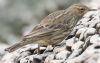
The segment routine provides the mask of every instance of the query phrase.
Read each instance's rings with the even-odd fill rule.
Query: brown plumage
[[[38,43],[40,45],[55,45],[59,43],[67,37],[73,29],[75,25],[76,25],[80,18],[82,18],[83,15],[90,10],[88,7],[82,4],[75,4],[71,6],[67,9],[54,12],[50,14],[41,21],[40,24],[39,24],[33,28],[33,29],[28,35],[24,36],[21,42],[10,47],[4,50],[11,52],[14,51],[19,48],[25,45],[32,43]]]

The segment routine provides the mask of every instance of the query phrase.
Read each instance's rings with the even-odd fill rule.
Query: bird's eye
[[[85,8],[80,8],[80,10],[85,10]]]

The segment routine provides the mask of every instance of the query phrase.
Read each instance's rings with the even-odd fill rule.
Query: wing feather
[[[71,19],[66,16],[66,15],[62,15],[64,13],[64,10],[56,11],[57,12],[52,13],[42,20],[42,22],[40,22],[40,24],[37,25],[31,32],[31,33],[25,36],[24,36],[24,38],[31,38],[31,37],[35,37],[35,36],[47,36],[47,35],[52,35],[54,33],[60,30],[61,31],[62,30],[70,29],[68,27],[67,23],[65,23],[66,21],[69,21]],[[59,16],[63,16],[63,19],[61,19],[62,17],[61,18],[57,18],[57,17],[59,17]],[[62,23],[57,23],[57,22],[62,22]],[[56,21],[56,17],[58,21]],[[55,21],[55,22],[54,21]],[[65,22],[64,21],[65,21]],[[49,22],[49,23],[48,23]]]

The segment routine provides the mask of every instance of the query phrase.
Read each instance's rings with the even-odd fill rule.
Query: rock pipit
[[[39,24],[33,28],[33,29],[28,35],[24,36],[21,42],[14,45],[4,50],[11,52],[14,51],[19,48],[25,45],[33,43],[36,43],[40,45],[55,45],[63,41],[71,32],[79,20],[80,19],[81,19],[84,14],[90,10],[88,7],[82,4],[75,4],[73,5],[68,8],[64,10],[60,10],[52,13],[50,14],[41,21],[40,24]]]

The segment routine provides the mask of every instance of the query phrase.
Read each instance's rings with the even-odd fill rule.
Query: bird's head
[[[89,11],[91,11],[95,9],[91,9],[86,6],[82,4],[75,4],[71,6],[67,9],[66,10],[70,12],[68,13],[73,13],[70,15],[82,16]]]

